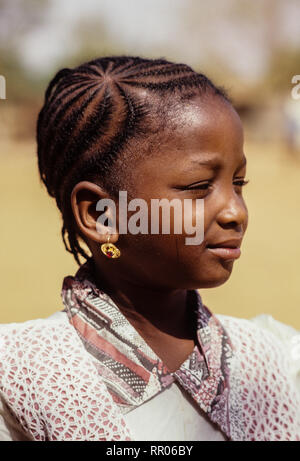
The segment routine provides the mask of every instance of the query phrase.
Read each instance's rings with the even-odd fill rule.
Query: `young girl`
[[[262,316],[262,322],[213,314],[202,302],[198,289],[216,287],[229,279],[248,224],[248,214],[242,193],[245,184],[246,162],[241,121],[224,89],[217,87],[204,75],[197,73],[184,64],[126,56],[115,56],[97,59],[73,69],[61,69],[49,84],[37,126],[38,162],[41,177],[50,195],[54,196],[63,218],[62,233],[66,249],[73,254],[80,267],[76,275],[65,277],[62,290],[64,309],[48,318],[0,326],[0,386],[2,406],[2,440],[224,440],[243,441],[300,440],[300,397],[296,378],[300,359],[294,354],[299,336],[297,332],[267,316]],[[187,244],[186,214],[172,213],[169,233],[150,233],[154,217],[149,212],[152,199],[165,200],[164,207],[174,199],[185,209],[186,203],[192,203],[192,223],[203,223],[203,240],[197,244]],[[120,232],[125,222],[138,225],[135,213],[140,203],[148,205],[148,211],[139,217],[142,222],[148,216],[148,228],[143,227],[143,232]],[[120,203],[119,191],[127,192],[127,218]],[[99,220],[102,199],[110,199],[102,210],[107,219]],[[182,224],[182,233],[175,232],[177,224]],[[112,225],[114,213],[116,207],[116,226]]]

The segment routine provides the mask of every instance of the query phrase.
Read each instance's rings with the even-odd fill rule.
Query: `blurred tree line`
[[[214,2],[205,4],[196,0],[185,0],[181,6],[178,34],[181,42],[185,39],[196,51],[191,63],[195,69],[207,73],[218,84],[222,84],[229,89],[241,111],[250,106],[261,105],[275,94],[284,94],[291,85],[292,76],[300,73],[300,44],[292,46],[281,40],[278,26],[281,20],[281,12],[284,4],[295,0],[265,0],[258,2],[232,0],[217,2],[219,5],[223,4],[223,10],[216,11]],[[72,50],[66,46],[65,55],[57,59],[52,68],[43,73],[35,74],[26,68],[22,55],[22,42],[30,34],[47,23],[48,13],[52,0],[0,0],[0,74],[5,76],[7,84],[7,103],[16,105],[20,108],[22,123],[17,125],[21,136],[32,131],[38,108],[41,106],[45,89],[50,80],[60,67],[72,67],[95,57],[113,54],[141,54],[151,56],[166,56],[170,59],[184,61],[182,51],[176,56],[176,43],[168,54],[168,44],[154,45],[148,49],[143,49],[142,36],[141,43],[136,44],[135,48],[128,53],[128,49],[116,35],[112,33],[110,26],[98,11],[93,17],[84,16],[68,26],[72,37]],[[229,20],[242,26],[255,28],[258,21],[263,21],[263,42],[268,52],[264,75],[258,79],[250,82],[242,79],[228,63],[228,56],[218,54],[214,49],[214,32],[213,27],[217,27],[218,16],[222,16],[225,12]],[[208,53],[197,53],[197,40],[199,44],[206,37],[204,48]]]
[[[24,37],[38,26],[40,27],[46,19],[46,12],[49,5],[48,0],[29,0],[25,1],[19,0],[12,2],[5,0],[0,0],[0,74],[5,76],[6,80],[9,84],[7,86],[7,92],[9,92],[9,99],[13,101],[27,101],[35,98],[39,90],[36,84],[39,83],[40,79],[35,80],[33,75],[29,75],[24,66],[21,54],[20,46]]]

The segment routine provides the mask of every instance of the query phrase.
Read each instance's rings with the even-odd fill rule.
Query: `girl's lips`
[[[233,248],[219,247],[213,248],[207,247],[207,250],[214,254],[216,254],[215,255],[227,260],[232,259],[236,259],[240,257],[241,253],[241,252],[240,248]]]

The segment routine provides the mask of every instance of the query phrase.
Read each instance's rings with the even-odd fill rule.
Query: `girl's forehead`
[[[216,152],[239,150],[243,150],[243,129],[241,121],[237,113],[231,105],[219,97],[211,98],[203,101],[202,99],[194,100],[187,104],[182,105],[180,113],[177,109],[172,119],[169,129],[167,127],[165,140],[161,144],[161,150],[170,152],[183,151],[186,153],[190,152],[209,151]]]
[[[208,100],[204,102],[202,98],[198,100],[176,106],[173,111],[166,111],[167,118],[165,124],[163,116],[159,123],[162,122],[161,129],[152,136],[145,138],[140,145],[133,145],[129,152],[136,152],[135,169],[131,168],[128,174],[137,187],[160,187],[159,184],[173,180],[175,175],[178,179],[187,172],[194,173],[199,170],[200,162],[213,162],[212,169],[218,164],[234,169],[242,163],[244,157],[243,146],[243,131],[241,122],[238,115],[230,104],[216,96],[212,101]],[[142,186],[140,180],[143,176]]]

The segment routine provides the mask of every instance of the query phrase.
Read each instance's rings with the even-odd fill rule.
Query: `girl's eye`
[[[240,179],[242,180],[238,180],[234,182],[234,186],[235,185],[242,187],[249,183],[249,180]]]
[[[206,182],[204,183],[200,183],[193,185],[185,187],[185,190],[207,190],[210,188],[211,184],[211,182]],[[237,180],[233,183],[235,186],[242,187],[249,183],[249,180],[239,179],[241,180]]]
[[[186,187],[185,189],[188,190],[199,190],[197,189],[203,190],[207,190],[211,184],[209,183],[200,183],[198,184]]]

